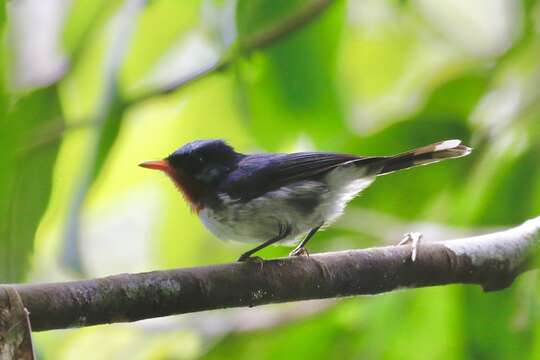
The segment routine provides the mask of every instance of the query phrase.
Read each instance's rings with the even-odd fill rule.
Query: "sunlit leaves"
[[[47,206],[51,189],[51,176],[58,149],[57,137],[63,125],[57,91],[52,87],[31,93],[17,100],[0,122],[1,129],[0,140],[2,147],[0,154],[0,162],[3,168],[10,170],[0,172],[0,232],[0,282],[21,281],[29,269],[29,257],[32,251],[35,232],[41,218]]]
[[[428,215],[421,212],[431,205],[435,197],[457,185],[462,184],[463,174],[469,166],[471,160],[465,159],[450,160],[437,164],[392,174],[378,179],[355,203],[381,211],[395,214],[405,218],[424,218]],[[454,138],[467,140],[469,136],[466,127],[449,119],[425,118],[421,117],[397,124],[367,138],[358,141],[358,145],[351,144],[357,152],[369,155],[390,155],[406,151],[422,145],[426,145],[441,140]]]
[[[134,29],[134,24],[145,3],[141,0],[131,0],[125,2],[109,21],[106,27],[95,33],[93,39],[96,47],[92,49],[99,60],[93,72],[80,71],[83,75],[97,72],[101,81],[97,87],[99,92],[96,96],[94,107],[83,119],[91,126],[94,131],[83,159],[83,166],[80,172],[80,181],[77,189],[74,193],[67,220],[64,250],[64,260],[75,270],[79,272],[84,271],[81,264],[79,247],[80,221],[80,214],[88,190],[93,183],[118,135],[123,118],[123,114],[127,106],[126,102],[121,99],[119,92],[119,70],[124,61],[129,42]],[[67,91],[71,90],[68,84]],[[77,76],[73,77],[77,80]]]
[[[233,357],[237,359],[251,359],[254,351],[258,351],[260,359],[293,358],[306,357],[313,359],[341,358],[346,359],[366,358],[381,359],[401,359],[405,358],[422,359],[455,359],[462,346],[459,330],[462,321],[460,317],[459,288],[447,288],[418,289],[414,292],[403,292],[359,299],[343,300],[329,310],[316,314],[309,318],[290,322],[286,321],[273,327],[245,333],[233,334],[206,355],[203,359],[220,359],[226,357]],[[427,338],[431,340],[422,346],[417,346]]]
[[[17,96],[9,93],[5,75],[12,74],[21,59],[12,55],[10,68],[6,69],[6,51],[16,45],[10,42],[1,48],[0,69],[1,73],[0,96],[0,162],[2,170],[0,174],[0,282],[11,282],[22,281],[29,270],[29,259],[34,247],[34,236],[40,220],[48,204],[52,185],[51,176],[58,149],[58,140],[64,126],[56,87],[52,86]],[[0,36],[5,37],[5,2],[0,0]],[[42,79],[47,76],[36,71],[33,74]],[[27,82],[24,86],[36,86],[36,82]],[[55,79],[62,74],[55,73]],[[34,70],[40,70],[37,66]]]
[[[48,201],[51,171],[55,165],[55,201],[49,205],[51,216],[39,229],[39,245],[46,243],[47,251],[39,247],[36,262],[48,271],[57,254],[53,252],[69,213],[82,237],[82,255],[92,275],[231,261],[243,248],[216,240],[206,231],[166,177],[137,168],[137,162],[165,156],[181,144],[199,138],[223,137],[242,152],[304,148],[368,155],[391,155],[443,139],[458,138],[475,148],[471,156],[382,177],[351,205],[374,212],[392,216],[409,227],[416,221],[437,221],[470,227],[510,225],[540,213],[538,73],[537,1],[524,1],[524,32],[519,32],[514,2],[509,11],[490,18],[495,6],[479,14],[488,27],[474,18],[478,4],[441,2],[435,5],[420,1],[328,1],[328,7],[298,26],[289,20],[304,9],[327,0],[237,0],[236,23],[222,10],[235,2],[226,0],[150,0],[129,23],[135,28],[134,36],[118,42],[128,50],[116,58],[114,69],[103,70],[111,56],[110,39],[120,31],[113,26],[121,7],[131,1],[73,0],[63,32],[63,43],[73,68],[61,85],[60,103],[53,87],[14,99],[0,97],[0,110],[11,112],[0,123],[1,161],[7,170],[0,173],[0,282],[23,278],[36,227]],[[535,318],[515,332],[513,310],[525,308],[511,289],[496,297],[458,287],[442,287],[342,302],[334,309],[301,322],[283,318],[289,324],[257,332],[227,336],[222,342],[201,337],[194,330],[191,351],[174,347],[173,357],[197,356],[208,350],[208,358],[232,357],[403,358],[526,357]],[[339,229],[337,225],[313,238],[309,250],[342,249],[380,243],[376,232],[353,228]],[[177,340],[175,333],[159,336],[159,342],[124,334],[111,327],[106,334],[117,341],[102,354],[123,354],[137,342],[137,350],[156,358],[170,354],[161,350]],[[191,74],[223,55],[229,66],[172,94],[137,103],[137,95],[160,92],[162,85]],[[101,331],[71,333],[71,344],[45,344],[42,351],[49,357],[76,357],[81,348],[89,350],[104,339]],[[244,48],[253,38],[282,27],[290,29],[284,36],[252,49]],[[464,9],[465,22],[438,22],[438,17],[448,15],[445,5]],[[64,112],[68,125],[60,161],[55,163],[58,133],[64,130],[59,111]],[[273,247],[262,256],[285,255],[289,249]],[[524,314],[535,314],[538,305],[532,299]],[[225,36],[216,23],[231,30]],[[470,47],[472,39],[488,39]],[[471,25],[475,28],[495,31],[470,32]],[[80,180],[79,192],[70,190]]]
[[[97,30],[106,23],[109,18],[118,8],[121,4],[121,0],[81,0],[79,1],[74,1],[71,6],[64,26],[63,36],[64,46],[71,56],[79,56],[82,48],[86,47],[90,37]]]
[[[289,35],[281,41],[253,54],[252,57],[241,63],[237,71],[241,103],[244,107],[247,120],[254,135],[262,145],[274,149],[297,139],[300,134],[307,133],[319,144],[333,144],[344,128],[343,113],[336,89],[336,59],[341,30],[344,19],[344,6],[338,2],[330,6],[326,11],[303,28]],[[239,1],[237,11],[237,21],[240,41],[264,29],[284,22],[302,6],[306,6],[310,1],[281,2],[251,1]]]
[[[175,45],[185,40],[191,34],[201,31],[201,1],[197,0],[182,1],[156,0],[149,3],[138,20],[136,30],[128,52],[126,56],[126,61],[121,72],[121,79],[122,87],[127,91],[134,89],[141,91],[137,82],[141,81]],[[177,59],[178,63],[182,59]]]

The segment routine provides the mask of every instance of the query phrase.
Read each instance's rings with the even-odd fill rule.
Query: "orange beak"
[[[156,161],[147,161],[139,164],[140,167],[168,172],[171,169],[170,164],[165,160],[158,160]]]

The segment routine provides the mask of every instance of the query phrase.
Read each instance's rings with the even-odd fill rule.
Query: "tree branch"
[[[463,239],[419,244],[416,262],[411,262],[411,246],[393,246],[319,254],[308,257],[286,258],[260,262],[238,263],[135,274],[124,274],[99,279],[59,283],[14,285],[30,315],[33,330],[46,330],[118,322],[136,321],[141,319],[223,308],[252,306],[301,300],[329,298],[366,294],[375,294],[406,287],[412,288],[456,283],[481,285],[486,291],[502,289],[509,286],[517,275],[536,266],[530,261],[537,251],[540,229],[540,216],[515,228],[497,233]],[[0,292],[0,303],[5,302],[5,292]]]
[[[313,0],[304,7],[299,9],[291,15],[275,25],[240,41],[240,47],[243,52],[248,53],[252,51],[266,47],[276,42],[302,28],[318,17],[330,5],[335,1],[333,0]]]

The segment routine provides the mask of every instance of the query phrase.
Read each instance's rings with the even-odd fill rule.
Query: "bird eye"
[[[197,159],[198,163],[201,164],[205,161],[204,160],[202,156],[198,156]]]

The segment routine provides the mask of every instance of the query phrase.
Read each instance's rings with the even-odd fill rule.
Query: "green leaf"
[[[443,116],[463,123],[467,121],[469,115],[474,109],[485,93],[488,87],[488,80],[487,74],[479,72],[473,72],[471,73],[466,73],[458,77],[452,79],[442,84],[433,91],[420,113],[417,117],[434,118]]]
[[[84,268],[81,259],[81,251],[79,242],[80,220],[81,211],[88,192],[93,183],[99,175],[112,148],[118,136],[127,105],[114,94],[111,102],[106,110],[105,118],[101,122],[95,130],[94,136],[96,140],[88,151],[92,152],[88,163],[85,163],[84,172],[72,201],[68,215],[67,224],[62,253],[63,262],[73,270],[79,273],[84,273]]]
[[[65,49],[75,57],[79,56],[82,48],[86,46],[91,35],[98,29],[105,24],[108,19],[118,8],[121,4],[121,0],[78,0],[73,3],[65,22],[63,36],[63,41]]]
[[[418,114],[398,121],[379,132],[360,138],[351,137],[344,144],[344,150],[351,153],[366,155],[392,155],[442,140],[455,138],[463,140],[465,144],[469,143],[471,136],[466,120],[484,92],[487,84],[487,78],[480,74],[468,74],[449,81],[438,88],[431,94],[423,108]],[[471,157],[446,161],[442,163],[396,173],[380,178],[355,201],[359,205],[394,214],[410,219],[427,216],[420,211],[427,209],[439,195],[445,191],[457,190],[465,181],[463,174],[468,173],[475,151]]]
[[[409,292],[394,293],[373,297],[363,297],[347,300],[341,300],[329,310],[317,313],[307,318],[294,321],[290,321],[257,331],[234,333],[226,337],[205,355],[203,359],[220,359],[225,358],[252,359],[255,350],[257,359],[307,358],[312,359],[423,359],[454,359],[459,357],[460,334],[459,329],[460,317],[459,289],[449,287],[441,288],[419,289]],[[278,308],[273,308],[276,312],[284,310]],[[419,348],[418,343],[425,344]]]
[[[5,0],[0,0],[0,24],[5,24],[6,20],[6,5]]]
[[[462,223],[494,226],[499,225],[513,225],[518,224],[531,217],[538,216],[539,208],[535,202],[535,192],[540,174],[537,164],[540,157],[540,147],[536,145],[517,155],[513,153],[512,149],[508,149],[508,154],[501,154],[497,156],[495,152],[484,152],[482,162],[477,165],[476,172],[470,174],[471,183],[467,190],[462,194],[461,205],[457,209],[461,215],[460,219]]]
[[[515,324],[517,311],[528,311],[520,308],[523,304],[515,287],[499,292],[485,293],[478,287],[465,289],[463,303],[463,318],[467,320],[463,324],[463,335],[465,342],[465,353],[467,359],[526,359],[530,352],[531,336],[523,331],[517,331]]]
[[[467,158],[449,160],[441,163],[398,172],[377,179],[355,202],[359,205],[410,219],[426,217],[421,211],[426,209],[436,197],[446,190],[450,190],[461,183],[471,160]],[[468,130],[464,125],[450,119],[421,117],[395,124],[372,136],[361,139],[355,139],[352,153],[367,155],[391,155],[399,153],[442,140],[455,138],[467,141],[470,137]]]
[[[344,15],[344,5],[339,2],[328,7],[323,13],[268,47],[251,55],[249,59],[240,63],[237,71],[239,92],[253,135],[267,148],[274,149],[297,139],[298,135],[305,133],[311,136],[316,143],[321,145],[338,143],[340,135],[345,132],[342,109],[335,85],[337,52]],[[246,1],[238,2],[237,13],[237,22],[239,34],[239,41],[276,26],[284,26],[293,14],[313,1]]]
[[[0,236],[0,282],[10,282],[22,280],[28,269],[28,261],[33,248],[34,235],[40,220],[47,206],[51,189],[51,176],[59,146],[58,142],[54,140],[54,132],[60,130],[63,124],[57,90],[54,86],[29,94],[17,100],[0,123],[0,141],[2,148],[0,155],[0,162],[6,171],[0,172]],[[53,138],[52,142],[47,141],[49,135]]]
[[[57,88],[53,86],[32,92],[17,98],[6,93],[5,74],[6,47],[2,47],[0,58],[0,147],[0,162],[4,171],[0,171],[0,282],[14,282],[22,280],[28,271],[29,259],[33,249],[35,232],[48,203],[51,190],[51,177],[59,146],[57,138],[64,125],[58,95]],[[5,1],[0,1],[0,29],[3,38],[5,28]]]
[[[131,45],[126,55],[126,60],[120,75],[121,88],[127,92],[141,80],[171,48],[180,41],[185,39],[188,34],[196,32],[200,24],[201,0],[195,0],[174,1],[168,0],[154,0],[143,11],[138,21]]]
[[[79,245],[80,215],[87,193],[100,171],[118,135],[125,110],[127,106],[126,102],[122,100],[119,94],[118,83],[119,70],[125,58],[125,42],[128,41],[142,8],[141,4],[136,4],[127,2],[120,7],[115,15],[119,20],[110,22],[93,34],[88,48],[83,50],[91,54],[95,62],[85,62],[88,58],[81,57],[80,62],[69,80],[74,84],[84,84],[86,79],[92,78],[96,91],[91,93],[95,98],[93,104],[94,108],[86,114],[82,112],[94,130],[84,162],[84,166],[81,170],[80,180],[71,203],[68,216],[62,256],[66,264],[79,273],[84,272]],[[64,93],[67,99],[73,93],[73,87],[68,83],[64,85]],[[96,82],[95,70],[101,75],[96,78],[102,83]],[[79,111],[76,103],[69,104]],[[127,34],[128,38],[121,37],[117,34]]]
[[[247,37],[269,28],[282,20],[288,15],[299,9],[307,4],[314,2],[314,0],[278,0],[274,1],[256,0],[239,0],[237,6],[237,28],[240,39]]]
[[[108,113],[101,127],[99,137],[99,142],[97,145],[97,154],[93,168],[93,175],[92,179],[95,180],[97,176],[100,172],[106,160],[108,155],[116,140],[119,134],[123,119],[124,119],[124,114],[127,108],[127,104],[121,100],[118,96],[115,96],[110,105],[108,111]]]

